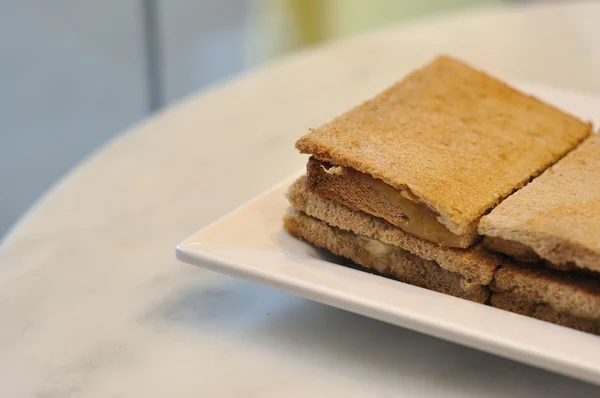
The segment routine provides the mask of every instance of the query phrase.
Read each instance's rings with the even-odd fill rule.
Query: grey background
[[[35,200],[74,165],[112,137],[151,113],[152,88],[148,83],[148,59],[144,20],[144,1],[138,0],[9,0],[0,2],[0,199],[0,237]],[[158,0],[157,31],[160,48],[158,68],[162,79],[152,82],[160,86],[160,104],[169,104],[223,77],[240,70],[246,65],[244,39],[250,6],[249,1],[229,0],[214,1],[200,0]]]
[[[293,48],[295,39],[288,13],[292,1],[272,0],[0,0],[0,239],[15,221],[57,180],[108,140],[150,114],[232,74]],[[432,0],[425,4],[417,0],[403,0],[397,20],[464,4],[489,3],[493,0]],[[389,23],[394,15],[385,18]],[[380,4],[393,4],[382,0]]]

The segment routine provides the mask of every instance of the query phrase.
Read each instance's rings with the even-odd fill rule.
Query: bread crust
[[[495,272],[493,281],[490,285],[491,290],[498,293],[510,293],[529,303],[548,305],[557,312],[600,322],[600,279],[591,276],[557,271],[540,267],[510,264],[506,263]]]
[[[497,237],[485,236],[482,241],[482,245],[487,249],[491,251],[507,254],[519,262],[532,263],[537,263],[543,260],[528,246],[512,241],[508,241],[504,239]]]
[[[541,304],[531,301],[527,298],[508,292],[496,293],[492,291],[490,302],[492,306],[519,314],[571,328],[593,334],[600,335],[600,321],[574,316],[570,314],[558,311],[546,304]]]
[[[335,227],[374,239],[396,246],[428,261],[435,261],[441,267],[451,272],[459,274],[475,283],[486,285],[491,282],[494,271],[502,262],[501,258],[484,250],[479,246],[466,250],[441,247],[435,244],[413,236],[407,233],[384,220],[359,211],[353,210],[332,200],[322,198],[307,187],[304,175],[288,188],[287,196],[291,204],[297,209],[315,218],[323,221]]]
[[[440,214],[442,222],[458,235],[467,232],[471,224],[509,195],[557,161],[590,134],[591,125],[518,91],[491,77],[449,57],[439,57],[432,63],[412,73],[401,81],[370,100],[316,129],[298,140],[295,146],[303,153],[311,154],[320,160],[347,167],[369,174],[398,189],[408,189],[423,202]]]
[[[360,172],[350,173],[344,172],[335,174],[327,172],[326,169],[334,167],[330,164],[311,157],[307,164],[306,184],[313,191],[323,197],[340,203],[355,210],[359,210],[383,219],[403,230],[408,219],[396,201],[390,199],[389,190],[398,195],[397,189],[391,187],[385,192],[375,189],[360,176]],[[456,234],[441,223],[440,227],[445,229],[451,240],[450,245],[447,238],[443,243],[448,246],[466,248],[478,241],[477,223],[472,223],[464,234]],[[418,205],[427,208],[423,210],[430,212],[435,218],[436,214],[423,204]],[[441,241],[431,240],[435,243],[442,245]]]
[[[489,289],[485,286],[480,285],[467,280],[460,275],[446,270],[438,266],[435,262],[425,260],[393,245],[385,245],[385,250],[377,255],[370,250],[369,245],[373,240],[329,225],[292,208],[291,208],[284,218],[284,227],[290,234],[307,241],[319,247],[324,248],[336,255],[347,258],[370,270],[386,276],[392,277],[402,282],[477,302],[483,303],[489,298]]]
[[[492,306],[584,331],[598,334],[600,322],[600,278],[596,276],[548,269],[538,264],[517,263],[488,252],[480,244],[467,250],[441,247],[410,235],[385,221],[362,212],[353,210],[333,201],[321,197],[308,189],[302,176],[289,189],[287,195],[292,207],[284,219],[284,226],[291,234],[353,261],[369,269],[407,283],[478,302],[484,303],[490,291]]]
[[[505,242],[504,247],[494,247],[510,255],[514,253],[516,247],[527,247],[534,251],[539,257],[551,263],[556,267],[566,269],[578,268],[600,273],[600,135],[594,135],[525,187],[505,200],[481,220],[478,231],[488,237],[501,239]]]

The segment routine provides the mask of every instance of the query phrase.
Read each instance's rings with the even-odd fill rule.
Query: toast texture
[[[321,161],[311,156],[307,164],[306,182],[310,189],[323,197],[340,203],[355,210],[359,210],[383,219],[400,228],[411,232],[407,227],[408,218],[395,199],[399,194],[397,190],[389,186],[386,190],[376,189],[362,177],[360,172],[349,173],[345,172],[337,173],[330,173],[325,170],[332,165]],[[477,223],[472,223],[466,231],[460,235],[455,234],[444,225],[440,224],[439,228],[444,228],[444,241],[432,239],[425,236],[420,237],[444,246],[466,248],[478,241]],[[422,210],[433,213],[428,207]]]
[[[497,237],[485,236],[482,241],[482,245],[488,250],[506,254],[518,261],[528,263],[536,263],[543,260],[529,247],[518,242],[510,241]]]
[[[502,262],[501,258],[494,254],[486,252],[482,247],[477,246],[467,250],[454,249],[442,247],[409,234],[380,218],[375,217],[360,211],[356,211],[329,199],[323,198],[310,190],[305,183],[304,175],[288,188],[287,196],[291,204],[297,209],[310,216],[323,221],[334,227],[396,246],[426,260],[435,262],[442,268],[450,272],[459,274],[466,279],[476,284],[486,285],[491,282],[494,271]]]
[[[551,263],[557,268],[570,269],[574,267],[600,273],[600,135],[594,134],[577,148],[521,190],[512,195],[481,219],[478,231],[488,237],[503,239],[504,243],[501,247],[493,247],[513,256],[522,247],[529,247],[541,258]]]
[[[474,301],[593,334],[600,334],[600,279],[599,275],[559,271],[536,264],[517,263],[487,251],[481,244],[468,249],[445,248],[410,235],[384,220],[359,211],[353,210],[334,201],[321,197],[306,187],[305,178],[301,177],[288,189],[287,196],[292,206],[284,218],[284,227],[291,234],[340,256],[347,258],[371,271],[414,285]]]
[[[500,293],[508,293],[522,301],[538,305],[545,305],[550,307],[558,313],[600,322],[600,279],[586,275],[568,273],[537,267],[530,267],[506,264],[496,271],[493,281],[490,286],[493,292]]]
[[[519,314],[575,329],[585,332],[600,335],[600,321],[578,317],[557,311],[547,304],[539,304],[528,299],[509,292],[492,293],[490,300],[491,306]]]
[[[464,234],[482,215],[558,160],[576,146],[590,134],[591,125],[510,87],[501,82],[458,61],[445,56],[438,58],[428,65],[410,74],[401,81],[368,101],[309,133],[297,141],[296,146],[300,151],[332,164],[351,168],[371,175],[398,189],[408,191],[439,215],[439,220],[456,234]]]
[[[287,231],[294,236],[305,240],[319,247],[326,249],[336,255],[347,258],[360,265],[370,270],[406,283],[480,303],[484,303],[489,298],[489,290],[486,286],[482,286],[467,280],[456,273],[451,272],[439,267],[437,263],[425,260],[395,246],[382,243],[376,240],[334,227],[294,209],[290,208],[284,219],[284,226]]]

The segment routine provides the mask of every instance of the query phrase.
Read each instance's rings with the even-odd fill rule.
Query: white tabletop
[[[307,159],[295,153],[294,141],[310,127],[316,126],[388,85],[440,52],[455,55],[496,74],[600,93],[600,36],[597,27],[600,16],[600,4],[566,2],[525,9],[490,9],[432,19],[393,28],[291,56],[201,94],[132,129],[66,177],[32,209],[7,238],[0,251],[0,397],[149,397],[416,396],[529,397],[600,396],[600,388],[328,307],[244,281],[239,281],[176,262],[173,247],[186,236],[302,167]]]

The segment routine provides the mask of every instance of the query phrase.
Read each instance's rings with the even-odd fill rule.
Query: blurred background
[[[401,23],[436,13],[460,11],[467,8],[496,6],[526,1],[476,0],[169,0],[5,0],[0,2],[0,188],[0,237],[46,190],[75,165],[111,138],[154,112],[231,75],[302,47],[356,34],[382,26]]]

